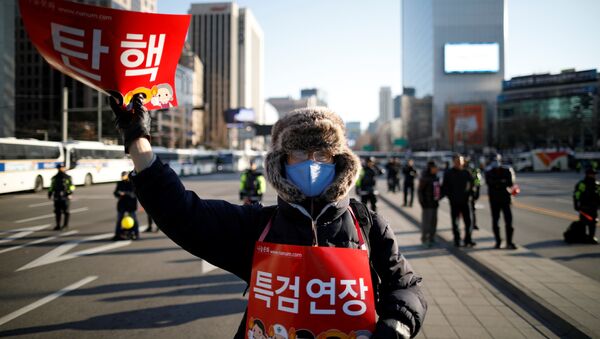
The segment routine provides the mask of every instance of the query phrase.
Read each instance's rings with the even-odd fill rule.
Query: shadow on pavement
[[[228,315],[243,312],[247,304],[245,300],[241,299],[225,299],[193,303],[173,305],[120,312],[110,314],[95,316],[84,320],[51,325],[37,326],[4,331],[0,331],[0,337],[4,337],[18,335],[26,335],[56,331],[67,330],[97,331],[106,330],[127,330],[161,328],[176,326],[194,321],[198,319]]]
[[[551,259],[558,260],[567,261],[581,259],[587,258],[591,259],[596,258],[600,258],[600,252],[596,252],[598,253],[587,253],[579,254],[571,256],[560,256],[554,257]]]
[[[238,283],[243,284],[242,280],[230,274],[217,274],[213,275],[205,275],[201,276],[148,281],[110,284],[81,289],[70,292],[67,296],[95,295],[146,289],[159,288],[178,287],[194,285],[221,283]]]
[[[101,255],[108,256],[113,255],[124,255],[141,254],[156,253],[160,252],[177,251],[182,251],[182,249],[178,247],[159,247],[157,248],[143,248],[135,249],[133,248],[125,250],[118,251],[104,252],[97,255]]]
[[[222,283],[222,282],[217,285],[202,286],[198,286],[186,288],[182,288],[160,293],[151,293],[153,292],[142,294],[120,296],[102,299],[99,301],[110,302],[117,302],[131,300],[154,298],[167,297],[192,296],[198,295],[219,294],[238,294],[241,296],[247,286],[244,282]]]
[[[396,235],[402,235],[417,234],[421,234],[421,230],[419,229],[411,231],[397,231],[393,233]],[[450,231],[452,229],[450,228],[438,228],[436,232]]]
[[[187,258],[185,259],[179,259],[175,260],[167,261],[167,263],[188,263],[193,262],[198,263],[202,262],[202,259],[198,258]]]
[[[562,240],[556,239],[554,240],[548,240],[539,242],[531,243],[524,245],[524,247],[531,250],[532,249],[537,249],[555,247],[567,247],[570,245],[566,243]]]
[[[403,254],[404,257],[410,260],[411,259],[418,259],[435,257],[440,256],[448,256],[449,254],[446,248],[437,248],[433,247],[435,248],[428,249],[418,252],[414,252],[406,254]]]

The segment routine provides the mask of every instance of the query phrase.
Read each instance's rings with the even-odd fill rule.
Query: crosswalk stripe
[[[23,223],[36,220],[43,219],[47,218],[54,217],[54,216],[53,212],[52,214],[48,214],[40,216],[28,218],[15,221],[15,223]],[[90,209],[87,207],[84,207],[80,208],[74,209],[69,212],[72,214],[78,213],[82,212],[87,211]]]

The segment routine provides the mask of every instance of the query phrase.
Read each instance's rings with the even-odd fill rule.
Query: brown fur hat
[[[323,201],[330,202],[337,201],[346,196],[354,184],[360,168],[360,160],[347,146],[344,123],[338,115],[325,107],[315,107],[294,110],[282,118],[273,126],[271,144],[271,149],[267,154],[265,161],[266,177],[269,182],[276,190],[281,198],[290,203],[297,203],[306,199],[305,195],[290,181],[285,178],[285,165],[289,152],[295,150],[313,151],[326,150],[333,153],[336,167],[336,175],[332,184],[326,188],[320,197]]]

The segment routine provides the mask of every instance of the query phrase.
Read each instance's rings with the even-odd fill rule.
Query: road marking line
[[[68,236],[75,234],[76,234],[80,231],[75,230],[71,231],[70,231],[56,235],[40,239],[23,244],[7,248],[0,250],[0,254],[8,252],[19,249],[25,247],[53,240],[59,237]]]
[[[48,214],[40,216],[24,219],[18,220],[14,222],[16,223],[23,223],[36,220],[43,219],[47,218],[54,217],[54,213],[50,214]],[[81,208],[75,209],[70,211],[70,215],[71,214],[87,211],[90,209],[87,207],[83,207]]]
[[[573,205],[573,201],[571,200],[559,198],[554,198],[553,200],[557,202],[558,202],[571,205],[572,203]]]
[[[540,214],[546,215],[570,221],[575,221],[580,219],[576,215],[568,213],[557,211],[539,207],[533,206],[519,202],[514,201],[513,203],[515,207],[519,208]]]
[[[29,208],[36,207],[45,206],[49,206],[53,204],[53,203],[51,200],[50,202],[46,202],[33,204],[28,205]]]
[[[1,318],[0,319],[0,326],[16,318],[48,303],[58,298],[63,295],[79,288],[97,279],[99,276],[89,276],[58,291],[47,296],[35,302],[13,312]]]
[[[46,224],[48,225],[39,226],[32,229],[26,231],[22,231],[8,237],[0,239],[0,244],[7,243],[24,237],[35,232],[35,231],[47,228],[51,227],[50,226],[50,224]]]
[[[35,231],[43,229],[52,226],[49,224],[43,224],[45,225],[36,226],[21,228],[10,230],[0,232],[0,235],[16,233],[27,231]]]
[[[49,252],[36,259],[16,270],[16,272],[41,266],[63,261],[94,254],[130,245],[133,241],[129,240],[123,241],[118,241],[71,253],[66,253],[80,244],[98,240],[109,239],[113,237],[114,233],[105,233],[103,234],[96,235],[70,241],[63,244],[55,248]],[[144,225],[140,227],[140,232],[143,232],[148,226]]]

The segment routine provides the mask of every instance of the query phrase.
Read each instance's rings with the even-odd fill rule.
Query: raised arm
[[[150,142],[150,119],[147,109],[143,106],[144,98],[142,94],[135,94],[129,106],[124,106],[119,93],[110,93],[118,98],[111,97],[110,102],[116,117],[115,122],[123,138],[126,153],[129,153],[134,163],[135,173],[132,179],[138,199],[147,212],[156,222],[162,231],[180,246],[189,252],[217,266],[233,273],[244,279],[249,279],[253,246],[259,234],[261,207],[234,205],[222,200],[205,200],[200,198],[193,192],[186,190],[175,172],[165,165],[153,154]]]

